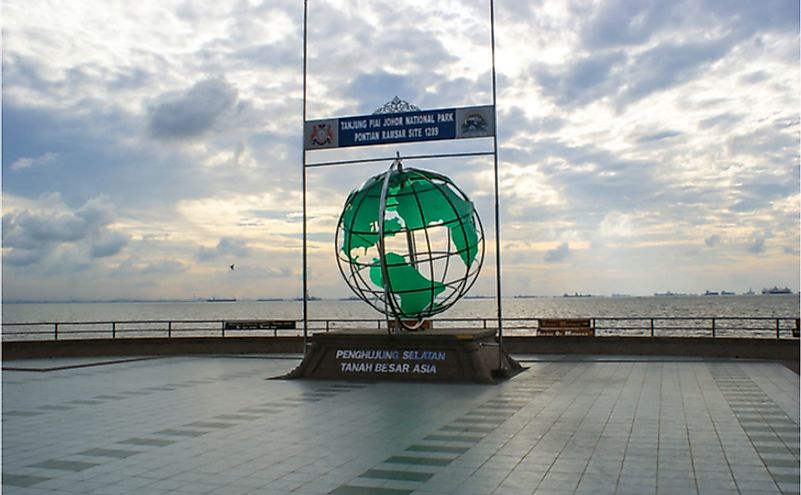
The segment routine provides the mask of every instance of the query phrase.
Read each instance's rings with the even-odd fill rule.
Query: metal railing
[[[296,320],[296,329],[232,329],[226,324],[238,320],[141,320],[119,321],[33,322],[2,323],[2,341],[30,341],[102,339],[196,337],[289,336],[302,334],[302,320]],[[621,336],[664,337],[691,337],[724,338],[729,337],[775,339],[797,339],[799,335],[799,318],[789,317],[598,317],[589,318],[596,337]],[[309,333],[351,328],[386,328],[386,320],[374,318],[353,318],[349,319],[309,319]],[[433,328],[470,328],[497,329],[497,318],[439,318],[432,320]],[[537,336],[538,318],[503,318],[504,334],[508,336]]]

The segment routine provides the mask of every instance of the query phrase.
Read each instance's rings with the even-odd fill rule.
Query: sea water
[[[526,318],[601,318],[624,317],[655,318],[664,317],[696,317],[701,318],[744,317],[799,318],[799,295],[788,295],[625,297],[568,297],[503,299],[502,306],[503,319]],[[92,322],[157,320],[301,319],[302,315],[302,303],[298,301],[266,301],[198,302],[103,302],[81,303],[2,303],[2,324],[26,322]],[[317,300],[308,302],[309,318],[334,320],[359,318],[379,319],[383,316],[364,302],[356,300]],[[495,299],[463,299],[439,318],[497,318],[497,307]]]

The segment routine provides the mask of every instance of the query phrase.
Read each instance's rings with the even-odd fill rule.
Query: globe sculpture
[[[357,296],[390,319],[395,320],[400,328],[414,330],[420,327],[425,319],[445,311],[467,292],[477,279],[484,257],[484,234],[482,225],[472,202],[448,177],[431,171],[404,167],[397,158],[386,172],[372,177],[348,196],[339,219],[335,241],[339,268],[346,282]]]

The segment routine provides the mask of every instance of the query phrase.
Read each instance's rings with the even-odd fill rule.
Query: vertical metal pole
[[[303,56],[302,111],[302,141],[301,145],[302,153],[302,225],[302,271],[303,275],[302,288],[303,340],[303,355],[306,356],[307,352],[308,330],[308,277],[307,254],[307,179],[306,162],[305,139],[305,123],[307,119],[307,109],[306,105],[307,89],[307,32],[308,0],[304,0],[303,27]]]
[[[501,254],[500,233],[499,176],[497,134],[498,131],[496,86],[495,33],[494,0],[490,0],[491,47],[492,61],[492,100],[495,124],[495,131],[493,135],[494,177],[494,209],[495,231],[496,259],[496,292],[499,346],[498,366],[499,370],[503,368],[503,337],[502,314],[502,306],[501,299],[502,295],[501,278]]]

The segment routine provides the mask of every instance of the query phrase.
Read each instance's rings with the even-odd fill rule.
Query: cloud
[[[19,208],[3,215],[3,228],[2,237],[4,251],[3,262],[11,266],[25,266],[39,262],[58,253],[62,247],[72,246],[87,250],[92,258],[110,257],[118,253],[127,245],[130,235],[114,230],[108,227],[115,219],[114,207],[105,196],[92,198],[79,208],[70,212],[59,202],[60,198],[43,198],[40,208]],[[75,262],[74,266],[83,266],[84,262]],[[48,201],[52,205],[48,209]]]
[[[615,93],[619,87],[620,77],[619,73],[625,60],[625,54],[618,52],[594,54],[568,63],[558,67],[541,67],[535,70],[534,77],[546,93],[551,95],[560,106],[570,106],[583,105]]]
[[[201,136],[211,130],[228,114],[234,110],[238,97],[237,90],[223,78],[201,80],[185,91],[169,93],[161,97],[147,109],[148,127],[152,136],[163,140],[178,139],[189,139]]]
[[[10,249],[8,252],[3,254],[2,259],[3,266],[22,267],[31,265],[40,262],[46,254],[46,251],[42,249],[26,249],[22,250],[18,249]]]
[[[345,94],[352,98],[363,102],[362,110],[369,115],[397,95],[402,99],[414,104],[420,101],[419,96],[421,89],[418,81],[403,74],[394,74],[382,70],[374,72],[360,74],[347,86]],[[365,107],[372,104],[370,108]]]
[[[159,261],[153,262],[146,265],[141,268],[141,274],[176,274],[185,272],[188,268],[185,264],[175,260],[161,260]]]
[[[544,258],[545,262],[550,263],[558,263],[565,260],[570,254],[568,242],[564,242],[556,248],[547,251]]]
[[[672,20],[670,12],[673,8],[670,2],[639,0],[614,0],[599,3],[594,12],[586,16],[587,20],[581,31],[584,46],[603,48],[625,45],[638,45],[646,42]]]
[[[603,237],[612,238],[629,238],[636,235],[636,231],[634,223],[634,215],[613,210],[604,217],[599,226],[600,233]]]
[[[753,232],[747,242],[747,252],[755,254],[760,254],[765,252],[765,245],[767,234],[762,232]]]
[[[680,136],[683,134],[678,131],[665,130],[651,133],[643,134],[636,138],[637,142],[643,144],[647,144],[653,142],[660,141]]]
[[[566,62],[558,62],[536,68],[533,76],[545,93],[561,106],[580,106],[607,98],[613,100],[619,109],[656,93],[680,86],[694,80],[737,47],[764,31],[798,33],[798,2],[775,0],[766,9],[747,1],[724,2],[713,0],[694,2],[664,2],[656,0],[609,0],[592,5],[574,4],[572,12],[579,20],[580,45],[575,47]],[[743,81],[767,77],[753,72]]]
[[[3,215],[3,247],[23,249],[36,249],[45,246],[67,242],[74,242],[85,238],[89,233],[89,226],[74,214],[44,213],[38,213],[27,210],[19,210]]]
[[[10,169],[12,172],[16,172],[36,166],[41,166],[54,162],[58,157],[58,153],[48,152],[38,157],[34,158],[23,157],[16,160],[15,162],[11,164]]]
[[[128,243],[130,239],[130,235],[118,231],[105,230],[99,234],[92,243],[90,251],[91,256],[95,258],[101,258],[113,256],[120,252]]]
[[[705,118],[699,121],[698,125],[699,129],[704,130],[712,128],[730,129],[742,121],[745,117],[743,114],[731,112],[726,112]]]
[[[719,39],[680,43],[667,43],[659,45],[633,57],[623,76],[619,81],[622,88],[617,98],[619,103],[624,105],[641,99],[655,92],[683,84],[694,78],[701,71],[728,53],[732,47],[731,42],[724,38]]]
[[[214,248],[201,247],[196,254],[199,261],[210,261],[222,257],[226,257],[234,260],[240,258],[250,256],[251,250],[248,246],[246,240],[230,237],[223,237]]]
[[[720,242],[721,241],[721,237],[719,235],[715,234],[705,238],[705,245],[708,247],[713,247],[717,246]]]
[[[799,256],[800,253],[801,255],[801,248],[800,250],[798,246],[787,246],[783,247],[783,252],[790,255]]]

